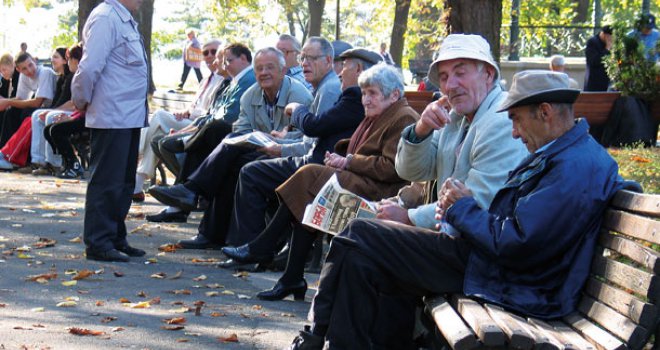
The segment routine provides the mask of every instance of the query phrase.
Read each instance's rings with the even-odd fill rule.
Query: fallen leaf
[[[68,269],[64,271],[65,275],[76,275],[78,272],[78,270],[74,269]]]
[[[158,250],[162,252],[172,253],[176,252],[176,250],[180,247],[176,244],[165,244],[160,246],[159,246]]]
[[[115,327],[110,330],[113,332],[118,332],[126,330],[122,327]]]
[[[96,301],[95,304],[97,307],[103,306],[105,303],[104,301]]]
[[[67,297],[66,296],[65,301],[76,301],[76,302],[80,300],[80,298],[76,296],[69,296],[71,297]]]
[[[102,269],[95,270],[94,273],[96,275],[104,274],[104,268],[100,268]]]
[[[142,301],[144,302],[132,303],[124,303],[123,306],[136,309],[141,309],[148,308],[151,306],[149,302],[147,301]]]
[[[247,295],[242,294],[239,294],[236,296],[240,299],[251,299],[251,297]]]
[[[227,315],[225,313],[217,312],[213,312],[209,315],[212,317],[223,317]]]
[[[182,290],[174,290],[168,291],[168,293],[178,295],[190,295],[193,293],[189,290],[185,289],[180,289]]]
[[[74,238],[69,240],[69,242],[74,243],[82,243],[82,238],[79,236],[78,236]]]
[[[220,293],[216,291],[209,291],[211,292],[207,292],[204,294],[208,297],[214,297],[219,295]]]
[[[35,307],[37,308],[33,308],[29,311],[34,312],[43,312],[45,311],[44,307]]]
[[[101,331],[97,331],[88,329],[73,327],[69,328],[68,329],[69,333],[71,334],[85,336],[89,335],[93,336],[97,336],[106,334],[105,332]]]
[[[0,308],[4,308],[8,305],[7,304],[3,303],[0,303]]]
[[[26,281],[32,281],[40,283],[44,283],[44,281],[52,280],[57,278],[58,274],[56,273],[45,273],[47,274],[33,275],[27,276]]]
[[[176,325],[174,326],[162,326],[159,328],[166,330],[172,331],[176,331],[185,329],[185,327],[184,326]]]
[[[220,261],[219,259],[215,258],[195,258],[191,259],[191,262],[196,263],[216,263]]]
[[[125,274],[119,271],[114,271],[113,273],[115,277],[123,277],[124,275]]]
[[[20,253],[17,256],[18,258],[23,259],[30,259],[34,258],[34,257],[28,254]]]
[[[184,317],[176,317],[172,318],[166,318],[161,321],[167,324],[185,324],[186,322],[186,318]]]
[[[93,271],[87,269],[83,269],[83,270],[78,272],[75,276],[72,277],[73,280],[81,280],[89,277],[95,274],[94,273]]]
[[[40,249],[49,247],[53,247],[57,243],[56,240],[51,239],[42,237],[35,243],[33,245],[36,249]]]
[[[131,303],[131,301],[129,299],[125,298],[121,298],[120,297],[119,302],[123,304],[126,303]]]
[[[106,316],[108,317],[104,317],[101,321],[101,323],[107,323],[117,320],[117,317],[111,316]]]
[[[225,290],[221,293],[227,295],[235,295],[235,293],[233,291],[229,290]]]
[[[225,288],[225,286],[217,283],[213,283],[215,284],[207,284],[206,287],[212,289],[218,289]]]
[[[157,272],[159,273],[155,273],[150,276],[152,278],[159,279],[163,279],[167,276],[166,273],[162,272]]]
[[[76,280],[72,280],[70,281],[64,281],[60,283],[64,286],[74,286],[78,283],[77,282]]]
[[[218,337],[218,341],[219,340],[226,343],[229,342],[239,342],[237,334],[233,333],[226,337]]]
[[[262,310],[263,308],[263,306],[261,305],[253,305],[252,308],[254,310]]]
[[[181,270],[177,272],[174,276],[170,277],[170,280],[174,280],[178,279],[182,276],[183,272],[183,270]]]
[[[177,341],[175,342],[182,343],[187,343],[189,340],[185,338],[179,338],[175,340]]]
[[[636,156],[631,157],[632,160],[636,162],[643,163],[649,163],[652,161],[649,159],[644,157],[638,156],[634,155]]]
[[[239,278],[245,278],[249,276],[249,273],[246,271],[239,271],[241,272],[234,273],[232,276]]]
[[[159,261],[155,258],[149,258],[149,260],[148,258],[146,262],[145,260],[145,264],[147,265],[150,264],[154,264],[158,262]]]
[[[77,305],[77,302],[75,301],[64,301],[57,304],[56,303],[56,307],[73,307]]]
[[[192,281],[202,281],[207,279],[207,276],[205,275],[201,275],[192,279],[194,280]]]

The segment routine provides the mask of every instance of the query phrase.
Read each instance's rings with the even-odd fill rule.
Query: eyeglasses
[[[210,54],[215,56],[217,52],[217,50],[215,49],[211,49],[209,50],[205,50],[202,52],[204,56],[206,56]]]
[[[303,54],[298,57],[298,61],[299,63],[303,63],[306,60],[310,62],[317,60],[323,57],[325,57],[325,55],[319,55],[315,56],[311,55],[305,55]]]

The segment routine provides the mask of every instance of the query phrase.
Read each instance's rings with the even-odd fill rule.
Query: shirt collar
[[[250,66],[248,66],[239,73],[234,77],[232,79],[231,84],[234,85],[238,84],[238,81],[249,72],[252,68],[251,64]]]
[[[113,7],[117,12],[119,16],[123,22],[133,21],[133,18],[129,10],[117,0],[105,0],[105,2]]]

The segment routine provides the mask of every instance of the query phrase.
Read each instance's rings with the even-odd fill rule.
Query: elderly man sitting
[[[515,75],[509,95],[499,109],[508,111],[513,124],[512,137],[521,139],[531,154],[516,167],[487,210],[481,207],[461,182],[450,180],[443,184],[438,207],[439,215],[459,231],[459,235],[451,236],[434,231],[372,220],[355,220],[333,241],[310,312],[314,327],[303,330],[295,339],[291,349],[321,349],[326,340],[329,349],[370,348],[371,327],[375,323],[379,295],[393,292],[417,297],[437,293],[465,293],[525,314],[541,318],[557,318],[574,311],[582,286],[585,281],[604,209],[613,194],[623,186],[616,163],[588,134],[586,121],[575,123],[572,106],[580,91],[570,88],[566,74],[543,71],[525,71]]]

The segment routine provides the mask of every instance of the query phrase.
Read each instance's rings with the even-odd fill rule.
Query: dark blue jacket
[[[488,211],[481,209],[471,197],[460,198],[447,212],[447,220],[459,230],[472,247],[464,278],[464,292],[523,313],[542,318],[554,318],[568,314],[575,309],[583,285],[588,275],[596,239],[605,209],[610,199],[622,186],[617,164],[587,132],[588,126],[585,121],[581,121],[547,148],[523,161],[511,174],[504,186],[496,195]]]
[[[300,107],[301,112],[297,111],[292,115],[291,124],[302,131],[306,136],[318,138],[312,154],[312,158],[307,160],[308,163],[312,163],[323,164],[324,156],[326,151],[333,152],[335,144],[341,139],[350,138],[364,117],[364,108],[361,102],[361,91],[359,87],[355,86],[346,89],[342,92],[337,102],[329,109],[318,115],[311,113],[307,107]]]
[[[610,51],[606,49],[605,43],[600,39],[598,35],[595,35],[587,41],[585,52],[586,60],[586,66],[584,87],[584,91],[607,91],[609,86],[610,81],[606,71],[605,65],[602,61],[604,57],[610,54]]]

